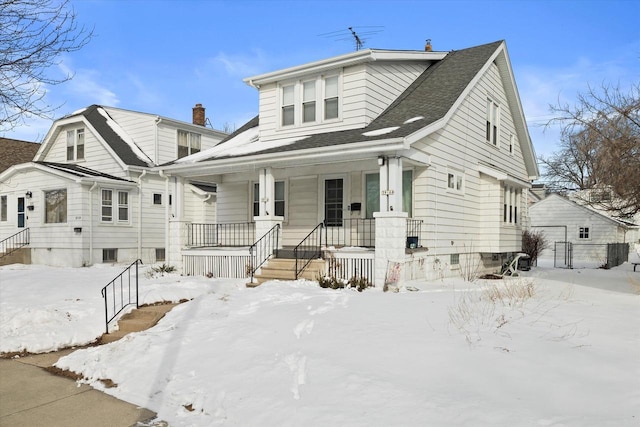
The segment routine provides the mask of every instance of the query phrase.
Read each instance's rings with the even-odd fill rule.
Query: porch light
[[[378,160],[378,164],[379,166],[383,166],[385,163],[385,157],[379,156],[377,160]]]
[[[28,199],[32,198],[32,193],[31,191],[27,191],[25,194],[26,198],[30,198]]]

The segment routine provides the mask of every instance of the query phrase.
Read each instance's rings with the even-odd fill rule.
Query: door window
[[[327,179],[325,182],[325,225],[338,227],[343,225],[343,179]]]

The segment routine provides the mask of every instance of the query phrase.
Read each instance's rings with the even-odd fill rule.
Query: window
[[[161,261],[165,261],[165,248],[156,248],[155,251],[155,258],[156,262]]]
[[[373,213],[380,211],[380,180],[379,173],[375,173],[373,174],[366,174],[365,179],[365,218],[373,218]],[[407,212],[409,217],[412,217],[412,192],[413,170],[403,170],[402,181],[402,202],[403,212]]]
[[[458,254],[450,254],[450,265],[459,265],[460,263],[460,255]]]
[[[274,214],[276,216],[285,216],[285,181],[276,181],[274,191],[274,207],[275,211]],[[260,198],[259,183],[254,183],[253,192],[253,216],[259,216],[260,210]]]
[[[589,227],[579,227],[579,239],[589,239],[590,237],[590,231]]]
[[[45,205],[45,223],[66,223],[67,219],[67,189],[57,189],[59,190],[44,191]]]
[[[303,123],[314,122],[316,121],[316,86],[315,81],[303,82]]]
[[[448,189],[458,192],[463,192],[464,188],[464,178],[463,173],[456,171],[448,171],[447,178],[447,185]]]
[[[494,146],[498,146],[499,134],[498,136],[499,130],[498,126],[499,124],[499,106],[495,102],[490,99],[487,99],[486,136],[486,141],[494,145]]]
[[[8,209],[7,197],[7,195],[0,196],[0,221],[7,221]]]
[[[197,153],[201,151],[201,135],[197,133],[189,132],[181,130],[177,130],[178,150],[178,158],[180,158]]]
[[[324,210],[325,216],[325,226],[335,226],[340,227],[343,223],[343,179],[326,179],[325,184]]]
[[[509,152],[512,156],[514,153],[514,141],[515,137],[512,133],[510,136],[509,143]]]
[[[282,126],[287,126],[295,124],[295,108],[294,104],[295,100],[295,85],[289,85],[282,88]]]
[[[505,185],[503,189],[503,222],[507,223],[518,224],[518,208],[521,195],[521,190],[510,187]]]
[[[117,249],[103,249],[103,262],[117,262]]]
[[[325,79],[324,91],[324,120],[338,119],[338,76],[333,76]]]
[[[78,129],[76,130],[71,130],[67,131],[66,136],[66,143],[67,147],[66,156],[68,161],[80,160],[84,160],[84,129]]]
[[[154,193],[153,196],[153,205],[162,205],[162,194],[158,193]]]
[[[101,206],[101,222],[114,222],[114,220],[121,223],[129,223],[129,208],[128,197],[129,193],[126,191],[117,191],[109,189],[102,189]],[[117,197],[117,205],[114,205],[114,192]],[[118,209],[114,209],[115,206]]]

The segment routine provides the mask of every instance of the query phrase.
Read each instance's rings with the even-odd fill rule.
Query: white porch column
[[[182,272],[183,267],[182,260],[182,251],[186,246],[188,242],[188,229],[189,221],[182,221],[175,219],[171,219],[169,222],[169,244],[165,254],[165,257],[167,264],[176,268],[178,272]]]
[[[261,217],[274,215],[275,211],[274,199],[275,187],[275,180],[272,173],[272,168],[268,167],[260,170],[259,175],[259,214]]]
[[[402,212],[402,194],[403,190],[402,185],[402,158],[388,158],[389,167],[388,188],[390,190],[389,201],[389,211],[393,211]]]
[[[379,208],[380,212],[386,212],[389,210],[388,185],[388,166],[389,168],[388,158],[380,158],[384,164],[380,165],[379,176],[379,183],[380,193],[379,202],[380,206]]]
[[[375,212],[373,215],[375,219],[376,240],[375,245],[375,274],[374,285],[378,288],[382,288],[385,284],[386,273],[392,262],[400,262],[403,267],[402,262],[405,258],[406,234],[406,220],[409,214],[398,210],[391,212]],[[403,278],[402,269],[400,269],[400,276],[396,286],[400,286]]]

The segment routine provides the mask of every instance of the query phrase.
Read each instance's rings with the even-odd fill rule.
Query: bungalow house
[[[311,260],[323,259],[330,275],[347,279],[360,275],[378,286],[406,280],[496,269],[510,255],[521,250],[521,236],[527,213],[528,188],[539,175],[534,150],[529,136],[505,41],[496,42],[451,52],[386,50],[367,49],[244,79],[260,94],[258,115],[214,147],[157,167],[158,173],[180,184],[195,181],[217,185],[216,223],[195,223],[188,218],[189,208],[181,206],[169,220],[169,262],[188,274],[223,276],[265,275],[283,257],[291,257],[296,278]]]
[[[529,213],[531,228],[535,231],[542,231],[547,242],[547,248],[540,255],[540,259],[555,259],[555,266],[573,266],[579,264],[598,266],[604,265],[607,261],[607,244],[616,243],[631,243],[635,242],[639,226],[635,224],[608,216],[599,211],[575,202],[557,194],[552,194],[530,206]]]
[[[32,263],[76,267],[103,262],[129,262],[139,258],[146,262],[162,261],[166,257],[168,218],[175,215],[176,180],[153,169],[158,165],[211,148],[224,138],[227,134],[205,127],[204,107],[197,103],[193,110],[193,124],[151,114],[95,105],[56,120],[31,161],[11,166],[0,174],[0,254],[25,243]],[[182,183],[179,203],[191,207],[185,217],[196,222],[215,221],[215,186],[190,180]]]

